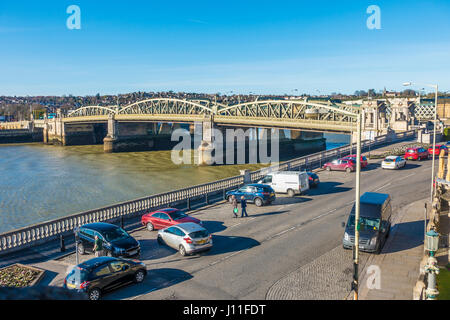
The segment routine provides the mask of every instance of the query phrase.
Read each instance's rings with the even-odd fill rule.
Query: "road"
[[[259,208],[250,204],[248,208],[249,217],[234,219],[230,205],[224,203],[201,210],[192,215],[204,221],[205,227],[213,233],[214,247],[209,252],[182,257],[174,250],[156,243],[157,232],[149,232],[143,228],[131,234],[141,242],[143,250],[141,257],[149,272],[145,282],[139,285],[131,285],[106,295],[105,299],[300,299],[344,299],[349,292],[352,273],[351,251],[342,249],[343,224],[346,220],[354,200],[355,173],[321,171],[319,175],[321,180],[319,188],[310,190],[308,195],[290,198],[279,195],[274,205]],[[392,198],[394,217],[399,209],[413,201],[426,198],[429,193],[430,183],[431,161],[408,162],[405,168],[394,171],[380,169],[381,160],[374,160],[362,171],[361,194],[367,191],[389,193]],[[67,265],[74,263],[74,254],[63,259]],[[370,255],[362,252],[361,263],[362,268]]]

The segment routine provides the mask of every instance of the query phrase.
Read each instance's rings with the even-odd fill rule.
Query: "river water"
[[[77,146],[63,147],[31,143],[27,144],[0,145],[0,233],[71,214],[149,195],[238,175],[240,169],[255,170],[264,166],[260,164],[246,165],[208,166],[199,167],[192,165],[174,165],[171,160],[171,151],[156,151],[107,154],[103,152],[103,145]],[[348,136],[336,135],[327,135],[327,149],[336,147],[348,143]]]

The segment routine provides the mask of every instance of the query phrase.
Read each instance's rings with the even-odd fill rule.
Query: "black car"
[[[79,292],[87,294],[90,300],[98,300],[105,293],[113,290],[119,287],[132,282],[141,283],[145,278],[147,272],[145,264],[136,260],[132,260],[110,257],[98,257],[86,261],[72,268],[64,280],[64,288],[71,290],[76,290]]]
[[[106,252],[106,255],[116,257],[125,257],[140,256],[140,244],[123,229],[115,225],[107,223],[90,223],[92,224],[87,224],[80,227],[75,230],[75,234],[77,239],[78,251],[79,254],[83,254],[86,252],[93,252],[96,234],[103,242],[103,248]]]
[[[307,173],[309,177],[308,182],[309,180],[309,187],[311,188],[318,187],[319,183],[320,185],[320,180],[318,175],[315,173],[311,172],[307,172]]]

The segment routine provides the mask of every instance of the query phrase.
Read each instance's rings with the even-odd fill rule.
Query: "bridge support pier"
[[[108,153],[142,151],[152,150],[155,145],[155,137],[154,133],[155,127],[153,123],[125,123],[127,122],[120,123],[115,120],[114,116],[110,115],[108,119],[108,125],[107,136],[103,139],[104,147],[104,152]],[[170,135],[166,137],[170,142]]]

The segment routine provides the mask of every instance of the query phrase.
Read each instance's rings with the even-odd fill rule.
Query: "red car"
[[[418,160],[427,159],[428,157],[428,152],[422,147],[416,147],[412,148],[409,148],[406,150],[404,158],[408,160]]]
[[[365,168],[368,164],[368,161],[366,157],[365,156],[361,156],[361,168]],[[350,155],[342,158],[343,159],[349,159],[356,163],[356,157],[358,156],[354,155]]]
[[[439,156],[442,149],[443,150],[444,150],[446,156],[448,153],[448,148],[444,145],[436,145],[434,151],[435,156]],[[428,150],[429,157],[432,157],[433,153],[433,147],[430,147]]]
[[[328,171],[335,170],[342,171],[351,172],[356,170],[356,164],[353,160],[347,159],[336,159],[331,162],[325,163],[323,167],[325,169]]]
[[[144,214],[141,219],[141,223],[150,231],[161,229],[174,225],[187,222],[193,222],[202,225],[202,222],[198,219],[187,215],[184,211],[173,208],[166,208]]]

